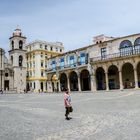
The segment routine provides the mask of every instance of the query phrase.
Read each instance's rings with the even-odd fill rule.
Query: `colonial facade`
[[[64,45],[60,42],[49,42],[38,40],[36,40],[26,45],[26,37],[23,36],[21,31],[18,27],[10,38],[9,60],[6,58],[4,49],[0,49],[0,89],[7,90],[15,90],[19,92],[26,90],[37,92],[43,91],[44,92],[61,92],[67,88],[71,91],[87,91],[108,90],[119,89],[119,90],[131,88],[140,88],[140,34],[135,34],[127,36],[117,38],[109,37],[102,35],[94,37],[93,44],[88,46],[64,53]]]
[[[5,55],[4,49],[3,51],[2,48],[0,52],[1,56],[0,61],[1,61],[0,70],[1,70],[1,74],[0,79],[1,77],[0,84],[0,89],[7,90],[16,90],[17,92],[21,92],[25,90],[26,88],[26,50],[24,49],[25,45],[26,37],[23,36],[21,30],[17,28],[13,33],[12,37],[9,38],[10,42],[9,58],[8,60],[6,56]]]
[[[26,49],[27,51],[26,55],[27,61],[27,89],[28,91],[31,90],[35,92],[39,92],[41,91],[46,92],[47,90],[47,76],[46,72],[47,66],[47,62],[48,58],[55,56],[64,52],[64,48],[62,43],[60,42],[49,42],[38,40],[36,40],[26,45]]]
[[[49,92],[57,90],[57,91],[61,91],[67,87],[70,91],[85,91],[92,90],[90,91],[103,90],[121,89],[132,88],[140,88],[140,34],[135,34],[119,38],[107,37],[103,35],[97,36],[94,39],[94,44],[89,46],[65,53],[56,57],[54,57],[48,60],[47,78],[48,84],[48,90]]]

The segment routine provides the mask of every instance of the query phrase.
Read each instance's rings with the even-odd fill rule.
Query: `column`
[[[61,87],[60,80],[58,81],[59,87],[59,92],[61,92]]]
[[[138,69],[134,68],[134,73],[135,85],[136,90],[138,87],[138,81],[137,70]]]
[[[108,91],[109,90],[108,77],[108,72],[105,72],[106,85],[106,90]]]
[[[67,76],[67,87],[69,91],[71,91],[70,87],[69,76],[70,75],[66,74]]]
[[[90,82],[91,80],[91,91],[94,92],[92,91],[97,91],[96,82],[96,75],[94,74],[95,75],[91,75]]]
[[[122,77],[122,71],[119,71],[119,78],[120,90],[124,89],[123,88],[123,84]]]
[[[78,74],[78,91],[81,91],[81,87],[80,80],[80,74],[78,72],[77,76]]]

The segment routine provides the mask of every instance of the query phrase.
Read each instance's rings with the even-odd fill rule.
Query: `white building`
[[[49,42],[38,40],[36,40],[26,45],[27,52],[26,56],[27,60],[27,90],[31,90],[36,92],[43,91],[47,91],[47,77],[46,72],[48,60],[48,58],[55,56],[64,52],[64,48],[62,43],[60,42]]]

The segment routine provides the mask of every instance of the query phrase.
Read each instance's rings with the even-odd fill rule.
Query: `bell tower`
[[[17,27],[13,33],[12,37],[9,38],[10,42],[10,47],[9,56],[10,62],[14,72],[13,84],[14,86],[13,88],[19,92],[23,92],[26,87],[26,54],[25,45],[26,37],[22,35],[21,29],[20,29]]]

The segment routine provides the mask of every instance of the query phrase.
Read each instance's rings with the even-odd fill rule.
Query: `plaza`
[[[139,122],[140,114],[140,100],[139,102],[140,95],[140,91],[132,89],[127,89],[122,91],[116,90],[111,91],[81,92],[71,92],[72,102],[73,107],[75,111],[71,114],[72,120],[66,121],[64,116],[65,110],[63,102],[63,93],[41,93],[13,94],[0,94],[0,140],[138,140],[140,137],[140,120]]]

